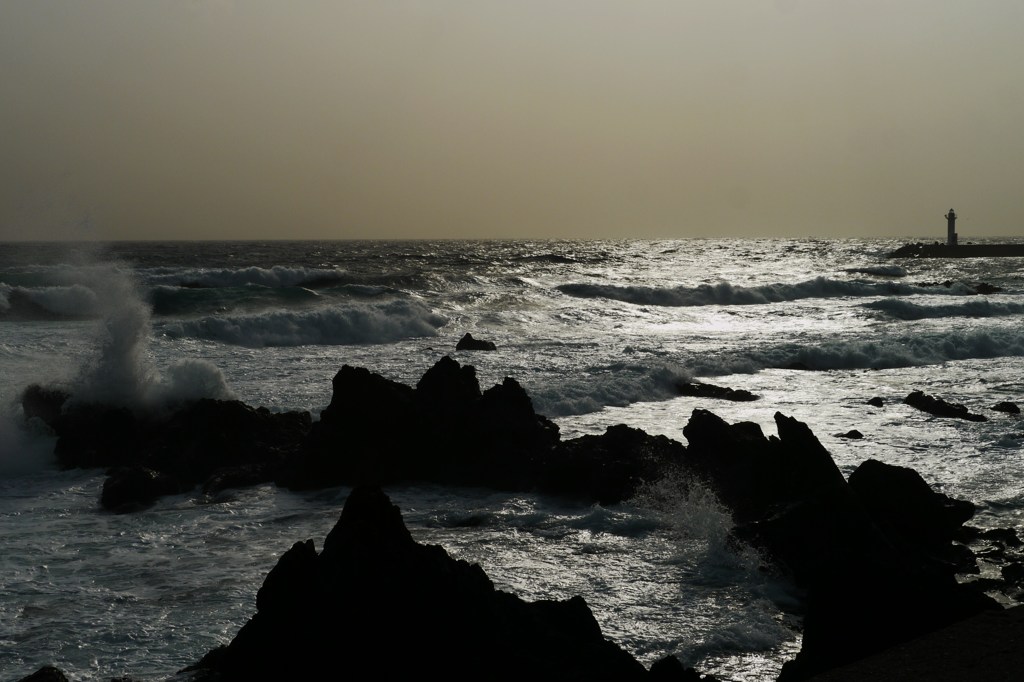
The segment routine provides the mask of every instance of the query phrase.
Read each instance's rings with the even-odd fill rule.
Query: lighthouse
[[[955,230],[955,222],[957,217],[952,207],[945,216],[947,220],[947,233],[948,231],[947,242],[948,246],[957,246],[957,234]]]

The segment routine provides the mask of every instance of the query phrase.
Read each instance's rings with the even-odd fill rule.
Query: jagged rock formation
[[[215,673],[223,680],[283,679],[324,679],[354,674],[376,679],[492,679],[497,680],[560,679],[595,680],[686,679],[682,666],[665,663],[652,675],[628,653],[604,638],[584,599],[529,602],[495,588],[480,566],[451,558],[441,546],[417,544],[404,525],[400,512],[378,488],[355,488],[350,495],[339,520],[317,554],[312,540],[296,543],[271,570],[257,595],[257,612],[228,645],[211,652],[191,669]]]

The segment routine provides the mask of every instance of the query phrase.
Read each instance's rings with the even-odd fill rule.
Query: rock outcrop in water
[[[310,415],[303,412],[272,413],[265,409],[254,409],[238,401],[198,400],[171,412],[134,411],[127,408],[75,403],[67,393],[33,385],[26,389],[21,400],[26,418],[38,418],[48,424],[58,436],[54,451],[60,466],[67,468],[107,468],[109,474],[100,500],[106,509],[129,512],[146,506],[162,495],[181,493],[201,484],[208,493],[233,485],[270,482],[284,464],[293,457],[311,429]]]
[[[959,584],[954,576],[976,570],[974,554],[953,539],[962,539],[974,506],[937,494],[913,471],[869,460],[846,479],[806,424],[776,413],[777,435],[767,437],[756,423],[729,424],[707,410],[695,409],[684,431],[688,445],[621,425],[610,427],[604,434],[561,441],[556,425],[534,411],[529,396],[513,378],[482,392],[473,369],[445,356],[413,388],[358,368],[344,367],[334,376],[332,401],[315,424],[306,413],[273,414],[234,402],[200,401],[165,415],[140,415],[128,409],[77,405],[61,392],[32,387],[22,396],[25,415],[48,422],[58,435],[57,456],[65,466],[103,466],[111,468],[102,499],[107,508],[134,509],[164,493],[185,491],[201,483],[209,490],[268,481],[298,488],[426,482],[542,492],[608,505],[631,497],[646,482],[677,473],[705,481],[732,512],[735,537],[761,548],[769,563],[807,591],[803,648],[796,661],[786,666],[784,678],[796,681],[995,606],[981,591]],[[255,623],[270,619],[260,613],[282,610],[298,624],[313,616],[290,612],[288,604],[317,601],[323,596],[298,586],[290,598],[274,597],[279,576],[300,570],[315,578],[329,562],[307,545],[295,548],[271,575]],[[985,584],[987,589],[1004,589],[1019,578],[1007,553],[1004,584]],[[575,607],[551,607],[572,621]]]
[[[492,341],[477,339],[473,337],[471,333],[467,332],[459,341],[456,346],[456,350],[494,351],[497,350],[496,345]]]
[[[776,413],[777,437],[766,438],[755,423],[729,424],[707,411],[695,410],[683,434],[689,439],[685,465],[708,482],[734,514],[736,536],[762,549],[775,566],[808,591],[802,651],[794,662],[787,663],[782,678],[799,680],[998,605],[990,599],[956,582],[956,573],[973,567],[973,554],[952,548],[952,540],[962,523],[973,515],[973,506],[935,493],[911,470],[868,462],[846,480],[829,455],[805,424]]]
[[[271,570],[257,594],[256,613],[228,645],[212,651],[190,670],[215,673],[223,680],[286,679],[327,679],[355,674],[374,679],[490,679],[497,680],[564,679],[590,680],[699,679],[697,675],[667,661],[651,674],[625,650],[605,639],[584,599],[528,602],[495,588],[480,566],[451,558],[441,546],[417,544],[404,525],[399,509],[377,488],[354,488],[337,522],[317,554],[312,540],[296,543]]]
[[[942,417],[958,418],[976,422],[987,421],[987,416],[971,413],[966,406],[960,404],[948,402],[940,398],[925,394],[921,391],[913,391],[902,402],[925,412]]]

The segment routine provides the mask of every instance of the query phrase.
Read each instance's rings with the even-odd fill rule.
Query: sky
[[[0,239],[65,239],[632,238],[933,236],[944,240],[946,211],[956,208],[961,242],[976,236],[1024,236],[1024,3],[1016,0],[244,0],[0,0]]]

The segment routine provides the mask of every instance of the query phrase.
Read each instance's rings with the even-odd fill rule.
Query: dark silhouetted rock
[[[1020,408],[1015,402],[1004,401],[997,404],[991,408],[995,411],[1011,414],[1020,414],[1021,412]]]
[[[122,511],[142,508],[161,495],[182,492],[208,480],[213,490],[229,482],[250,484],[270,481],[305,440],[311,425],[310,414],[303,412],[272,413],[263,408],[254,409],[238,401],[198,400],[169,411],[76,403],[60,392],[30,386],[21,396],[25,417],[43,419],[58,436],[54,451],[60,465],[66,468],[109,468],[111,472],[100,501],[105,507]]]
[[[565,679],[624,680],[648,678],[648,671],[627,652],[605,639],[583,598],[529,603],[495,588],[479,565],[452,559],[441,546],[416,544],[402,522],[401,513],[378,488],[353,489],[338,521],[318,555],[312,541],[296,543],[270,572],[257,595],[257,612],[227,646],[211,652],[192,668],[218,672],[225,680],[334,678],[350,672],[378,679]],[[687,679],[674,674],[658,679]]]
[[[179,482],[172,476],[141,465],[134,465],[115,469],[108,476],[103,485],[100,502],[104,508],[121,513],[135,511],[149,506],[161,496],[182,492]]]
[[[902,402],[925,412],[938,416],[964,419],[969,421],[980,422],[987,421],[987,417],[969,412],[968,408],[962,405],[948,402],[940,398],[925,394],[920,391],[913,391]]]
[[[664,436],[652,436],[641,430],[622,425],[610,426],[601,436],[585,436],[564,442],[539,471],[537,486],[539,490],[554,494],[568,495],[605,504],[612,504],[632,497],[643,483],[654,481],[672,471],[679,471],[687,449],[679,443]]]
[[[21,678],[20,682],[68,682],[68,679],[61,670],[52,666],[44,666],[35,672],[25,677]]]
[[[863,434],[859,431],[854,429],[844,433],[840,434],[836,434],[836,437],[848,439],[863,439]]]
[[[698,382],[682,382],[675,384],[678,395],[692,397],[718,399],[737,402],[744,402],[757,400],[758,396],[744,389],[735,389]]]
[[[684,466],[708,482],[733,514],[735,536],[760,548],[770,562],[807,591],[802,650],[795,661],[786,664],[783,677],[787,680],[799,680],[997,605],[990,599],[956,583],[955,574],[962,562],[940,561],[933,556],[942,552],[929,544],[930,554],[908,546],[898,529],[912,527],[901,509],[892,520],[882,503],[872,511],[843,476],[828,453],[803,422],[776,413],[777,437],[765,438],[757,424],[729,424],[707,411],[695,410],[683,432],[689,442]],[[953,527],[970,516],[971,509],[910,485],[915,494],[923,494],[935,517],[922,516],[918,526],[935,534],[955,532]],[[866,484],[872,471],[861,472]]]
[[[491,351],[496,351],[496,346],[493,342],[485,340],[475,339],[468,331],[459,341],[456,346],[456,350]]]
[[[899,546],[913,548],[930,557],[956,563],[956,557],[951,554],[952,542],[957,536],[962,525],[972,518],[976,507],[970,502],[954,499],[933,490],[915,470],[870,459],[860,465],[849,477],[849,484],[872,518]],[[964,572],[964,567],[958,566],[958,572]]]
[[[889,254],[888,258],[960,258],[983,257],[1024,257],[1024,245],[1016,244],[958,244],[953,246],[943,243],[926,244],[919,242],[902,246]]]
[[[882,398],[877,396],[868,400],[866,404],[876,407],[884,407],[884,402]]]
[[[536,483],[538,471],[559,441],[557,425],[535,412],[528,394],[511,377],[482,393],[473,367],[445,356],[426,372],[414,389],[363,370],[345,366],[335,377],[331,405],[322,413],[293,468],[279,482],[294,488],[320,487],[332,485],[388,484],[405,481],[424,481],[447,484],[476,485],[515,490],[532,489]]]

